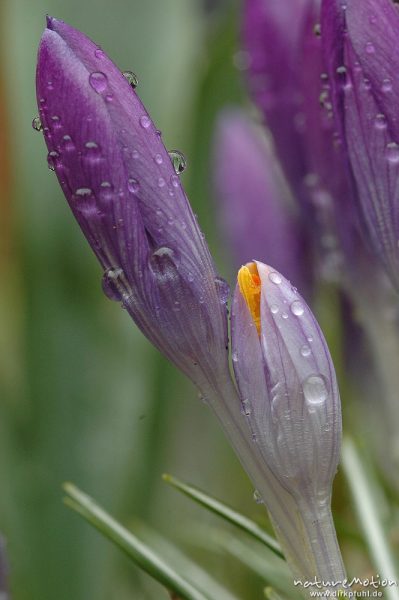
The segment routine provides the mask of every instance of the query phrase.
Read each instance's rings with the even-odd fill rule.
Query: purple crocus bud
[[[280,483],[296,501],[304,523],[317,575],[325,580],[338,581],[343,580],[344,570],[331,517],[330,504],[332,483],[340,457],[341,431],[340,398],[333,364],[323,335],[313,314],[296,290],[280,273],[260,262],[251,262],[240,269],[233,303],[232,324],[233,363],[244,412],[251,432],[266,464]]]
[[[172,161],[155,126],[131,85],[132,77],[125,77],[100,48],[84,35],[64,22],[49,17],[39,48],[37,74],[37,97],[41,121],[48,150],[49,165],[55,172],[74,215],[104,270],[103,287],[108,297],[121,302],[146,336],[203,390],[210,381],[213,386],[227,369],[227,322],[226,311],[227,285],[217,275],[207,246],[189,204]]]
[[[214,173],[216,197],[219,204],[220,222],[232,257],[235,269],[256,257],[275,265],[280,271],[284,272],[293,283],[303,289],[309,287],[309,269],[304,266],[309,264],[303,226],[295,212],[290,192],[264,133],[252,123],[243,111],[230,109],[222,112],[219,117],[216,131],[214,157]]]
[[[397,8],[391,0],[352,0],[348,3],[337,0],[324,0],[322,7],[322,25],[324,52],[329,72],[334,109],[338,128],[356,189],[357,205],[363,232],[373,251],[385,268],[395,286],[399,288],[399,251],[398,247],[399,227],[399,128],[398,113],[399,85],[397,78],[399,63],[398,37],[399,33],[399,14]]]

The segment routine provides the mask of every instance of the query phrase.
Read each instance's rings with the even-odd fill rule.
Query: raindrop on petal
[[[33,129],[39,132],[43,130],[43,127],[39,116],[37,116],[33,119],[32,124]]]
[[[321,405],[325,402],[328,397],[328,391],[326,382],[325,378],[321,375],[317,374],[313,374],[306,379],[303,384],[303,390],[305,399],[308,404],[313,406]]]
[[[278,285],[282,283],[282,279],[280,275],[276,272],[274,271],[270,273],[269,274],[269,280],[273,283],[277,285]]]
[[[102,93],[106,90],[108,82],[107,78],[105,74],[99,71],[95,72],[92,72],[89,77],[89,82],[92,88],[98,93]]]
[[[138,85],[138,79],[137,75],[133,72],[129,70],[121,72],[131,86],[134,90]]]
[[[111,300],[116,301],[120,301],[123,299],[123,295],[120,290],[120,280],[124,273],[121,268],[108,268],[104,273],[102,280],[102,287],[103,291],[107,297]]]
[[[304,311],[304,308],[301,302],[296,300],[291,305],[291,311],[294,315],[299,316],[303,315]]]
[[[140,117],[140,124],[144,129],[148,129],[149,128],[151,124],[151,120],[150,119],[147,115],[144,115]]]
[[[176,150],[173,150],[168,153],[169,155],[175,171],[176,175],[181,175],[179,174],[183,173],[187,166],[187,162],[185,157],[180,151]]]
[[[57,166],[59,155],[60,154],[56,151],[50,151],[47,156],[47,158],[48,168],[52,171],[54,171],[56,166]]]

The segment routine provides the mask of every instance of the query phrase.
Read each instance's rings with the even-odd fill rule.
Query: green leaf
[[[258,524],[221,502],[195,487],[182,482],[170,475],[164,474],[162,479],[199,504],[223,518],[230,523],[233,524],[253,537],[265,545],[278,556],[284,559],[284,556],[277,541],[265,532]]]
[[[346,478],[350,489],[361,526],[373,561],[381,578],[385,578],[398,581],[396,570],[395,560],[385,531],[377,499],[380,492],[377,480],[372,476],[369,468],[365,465],[357,448],[351,439],[346,439],[343,445],[342,462]],[[399,600],[399,589],[395,586],[391,587],[387,586],[384,591],[384,596],[389,600]]]
[[[210,596],[205,596],[177,573],[159,556],[149,547],[116,521],[88,496],[71,483],[67,483],[62,487],[68,495],[64,500],[66,505],[74,510],[106,537],[122,550],[142,569],[163,585],[180,600],[212,600]]]

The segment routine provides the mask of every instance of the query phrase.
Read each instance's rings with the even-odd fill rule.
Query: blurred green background
[[[240,74],[234,69],[239,8],[234,2],[195,0],[85,0],[32,0],[2,0],[0,6],[1,48],[0,99],[1,124],[0,131],[1,220],[0,373],[0,529],[7,537],[13,600],[166,599],[166,592],[133,567],[118,551],[63,506],[61,484],[67,480],[75,482],[126,524],[139,519],[188,550],[217,577],[228,572],[229,585],[247,599],[262,589],[260,579],[223,553],[204,551],[190,542],[196,530],[206,534],[209,524],[219,526],[220,522],[160,481],[165,470],[202,487],[250,515],[263,518],[264,510],[253,501],[253,490],[214,419],[193,388],[148,343],[123,311],[100,292],[101,271],[70,213],[53,173],[47,169],[44,139],[30,127],[32,119],[37,113],[34,84],[36,53],[47,13],[65,20],[97,41],[122,69],[131,69],[139,76],[139,93],[161,131],[167,146],[184,151],[190,165],[183,181],[213,252],[218,258],[211,193],[211,136],[215,114],[220,106],[244,99]]]

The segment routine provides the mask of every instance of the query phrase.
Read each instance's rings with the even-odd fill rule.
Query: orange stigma
[[[261,283],[256,264],[253,262],[241,267],[237,277],[239,288],[245,300],[254,322],[257,329],[258,335],[260,335],[260,305]]]

